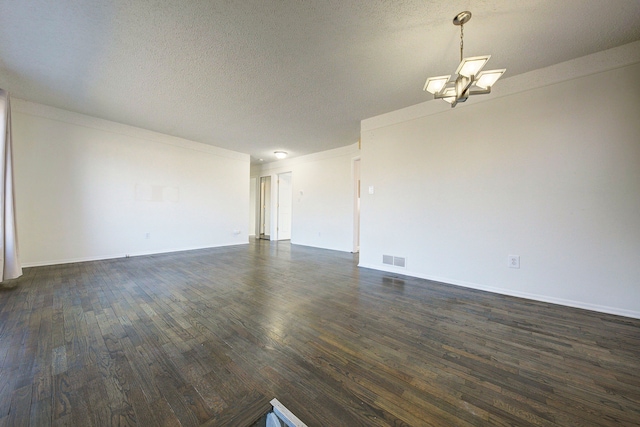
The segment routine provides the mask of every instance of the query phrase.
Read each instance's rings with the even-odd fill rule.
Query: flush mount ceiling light
[[[275,151],[274,153],[277,159],[283,159],[287,157],[288,153],[284,151]]]
[[[460,63],[456,71],[456,75],[454,80],[450,81],[452,75],[447,75],[427,78],[423,90],[433,94],[435,99],[442,99],[451,104],[452,109],[460,102],[465,102],[470,95],[487,94],[491,92],[491,88],[507,69],[501,69],[486,71],[481,71],[491,57],[490,55],[463,58],[463,27],[471,18],[471,12],[465,11],[456,15],[453,20],[453,24],[460,27]]]

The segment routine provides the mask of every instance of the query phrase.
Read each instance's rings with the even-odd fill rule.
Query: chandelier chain
[[[461,32],[460,35],[460,60],[462,63],[463,57],[463,49],[464,45],[463,38],[463,30],[464,24],[460,25]]]

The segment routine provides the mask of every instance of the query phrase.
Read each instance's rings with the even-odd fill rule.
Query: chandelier
[[[435,99],[442,99],[451,104],[452,109],[460,102],[465,102],[470,95],[487,94],[491,92],[491,88],[507,69],[499,69],[487,71],[481,71],[492,55],[488,55],[463,58],[463,27],[471,18],[471,12],[465,11],[456,15],[453,20],[453,24],[460,27],[460,63],[456,71],[456,75],[454,80],[450,81],[452,75],[447,75],[427,78],[423,91],[424,90],[433,94]]]

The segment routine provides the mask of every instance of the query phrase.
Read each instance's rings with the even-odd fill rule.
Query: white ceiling
[[[480,0],[476,1],[310,0],[228,0],[224,1],[184,0],[0,0],[0,85],[15,97],[250,154],[254,159],[274,160],[273,151],[281,148],[296,156],[352,144],[358,140],[360,120],[428,100],[430,96],[421,89],[427,76],[453,73],[459,61],[459,29],[451,21],[459,11],[470,10],[474,17],[465,27],[465,56],[492,54],[488,68],[507,68],[505,78],[631,42],[640,39],[640,0]]]

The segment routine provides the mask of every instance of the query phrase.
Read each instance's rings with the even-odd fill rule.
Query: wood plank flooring
[[[355,255],[267,241],[255,241],[247,245],[141,257],[26,269],[16,289],[0,291],[0,426],[249,426],[265,411],[274,396],[309,426],[636,426],[640,424],[640,321],[477,291],[357,267]]]

